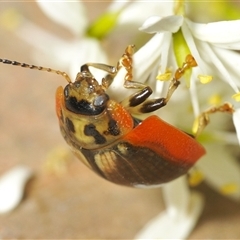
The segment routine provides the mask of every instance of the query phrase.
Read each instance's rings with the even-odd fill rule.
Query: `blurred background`
[[[15,238],[37,238],[48,239],[52,238],[59,239],[73,238],[84,239],[96,238],[107,239],[132,239],[145,223],[165,209],[161,194],[161,189],[142,190],[128,188],[115,185],[100,178],[93,173],[71,154],[59,131],[58,121],[55,112],[55,90],[60,85],[64,86],[67,82],[61,77],[53,74],[0,64],[0,71],[0,175],[18,164],[25,164],[34,170],[34,177],[28,184],[23,201],[16,209],[9,213],[0,215],[0,239]],[[203,183],[195,189],[204,193],[206,204],[197,226],[191,234],[189,239],[218,238],[240,238],[240,231],[239,227],[240,217],[239,205],[216,193]],[[33,57],[35,48],[17,36],[14,31],[7,28],[5,24],[0,24],[0,57],[27,63],[38,64]],[[0,2],[0,16],[10,9],[15,9],[25,18],[50,32],[54,32],[66,39],[70,37],[70,32],[50,20],[44,15],[35,2],[26,2]],[[90,22],[97,17],[110,3],[100,1],[85,3]],[[122,48],[117,47],[111,56],[115,63],[122,52]],[[51,48],[54,42],[46,42],[45,47]],[[34,41],[34,36],[28,35],[29,39]],[[46,67],[55,67],[54,63]],[[46,66],[45,61],[40,65]]]

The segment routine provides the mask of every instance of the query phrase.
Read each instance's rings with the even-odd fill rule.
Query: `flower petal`
[[[130,4],[130,0],[118,1],[120,0],[112,0],[108,7],[107,11],[110,12],[115,12],[120,11],[124,8],[128,6]]]
[[[240,108],[239,108],[234,110],[236,111],[233,113],[233,121],[236,131],[236,132],[239,142],[240,145]]]
[[[163,1],[134,1],[120,14],[119,19],[119,24],[122,25],[128,24],[137,26],[137,27],[141,25],[143,21],[144,21],[148,18],[154,15],[167,16],[173,14],[174,1],[167,1],[169,2]]]
[[[161,46],[164,39],[164,34],[157,34],[152,38],[141,48],[134,54],[133,58],[134,72],[133,76],[133,80],[138,82],[145,83],[149,76],[156,70],[160,60],[162,50]],[[114,95],[115,100],[119,100],[120,101],[127,97],[132,93],[136,91],[137,90],[126,89],[123,85],[126,72],[123,68],[122,68],[116,76],[114,80],[109,89],[110,96]],[[154,87],[156,84],[156,79],[154,79]],[[155,76],[156,77],[157,76],[157,72],[156,71]],[[118,94],[115,93],[117,92]]]
[[[139,29],[140,30],[149,33],[153,33],[170,32],[174,33],[178,31],[181,26],[183,22],[183,17],[178,15],[171,15],[173,16],[162,17],[164,18],[157,16],[153,16],[147,19]]]
[[[67,42],[64,42],[56,44],[48,51],[44,53],[46,57],[47,61],[51,61],[56,67],[62,70],[69,72],[71,78],[73,82],[77,74],[80,70],[80,67],[84,64],[89,62],[96,63],[107,63],[108,61],[107,56],[98,40],[91,38],[83,38],[80,40],[75,40]],[[101,80],[107,73],[94,68],[91,68],[90,70],[97,80],[101,81]]]
[[[186,18],[186,22],[191,30],[192,34],[198,39],[202,41],[209,42],[213,44],[218,44],[218,46],[223,46],[221,47],[239,50],[240,48],[240,20],[228,21],[223,21],[205,24],[195,23]]]
[[[82,36],[84,33],[86,29],[88,23],[85,9],[83,3],[80,1],[71,1],[71,2],[63,0],[60,0],[56,1],[36,1],[44,13],[51,19],[61,25],[67,28],[71,31],[78,36]]]
[[[53,68],[57,68],[63,71],[69,72],[73,81],[80,69],[80,66],[88,62],[98,62],[107,63],[107,57],[101,46],[100,42],[98,40],[91,38],[84,38],[66,41],[63,40],[32,23],[27,21],[15,31],[17,35],[27,42],[35,47],[34,56],[32,57],[37,57],[35,61],[41,65],[45,64]],[[50,49],[48,45],[44,44],[46,42],[55,42]],[[30,32],[34,37],[34,41],[28,37]],[[44,57],[39,57],[40,54]],[[103,75],[101,73],[101,78]]]
[[[219,48],[215,46],[212,46],[212,48],[215,53],[217,57],[222,63],[228,71],[234,84],[232,83],[229,85],[233,85],[237,84],[239,87],[240,85],[239,73],[240,65],[240,56],[238,52],[225,49]],[[220,78],[220,79],[224,80],[225,79],[223,76],[219,76]],[[238,89],[234,86],[235,91],[238,92]],[[221,75],[221,72],[220,73]]]
[[[236,42],[232,42],[230,43],[228,42],[224,43],[226,42],[222,43],[212,43],[214,46],[225,49],[236,50],[240,50],[240,41]]]
[[[165,39],[165,34],[156,34],[156,35],[134,54],[134,60],[135,76],[134,76],[136,81],[139,81],[144,83],[156,65],[160,63],[160,58],[162,54],[163,48],[162,50],[162,45]]]
[[[16,207],[20,202],[23,196],[24,191],[27,181],[31,178],[32,174],[32,170],[24,166],[18,166],[5,173],[0,179],[0,213],[5,213],[10,211]]]
[[[208,43],[197,40],[196,40],[199,53],[202,54],[199,56],[203,59],[199,61],[205,63],[204,67],[205,71],[203,74],[209,75],[213,75],[213,79],[220,79],[223,81],[228,83],[232,88],[235,92],[239,92],[237,85],[235,81],[232,76],[232,73],[236,72],[238,68],[235,69],[235,65],[232,65],[232,69],[234,69],[234,71],[230,71],[228,67],[232,63],[227,56],[232,56],[231,51],[215,47]],[[224,64],[227,59],[230,63]],[[226,55],[222,54],[220,54],[224,52],[222,51],[224,51]],[[199,59],[197,59],[198,63]],[[207,74],[205,73],[207,70]]]
[[[135,239],[184,239],[190,234],[198,219],[202,211],[203,207],[203,200],[200,194],[195,193],[191,193],[187,185],[186,178],[185,176],[163,186],[163,192],[167,209],[149,222],[137,235]]]
[[[206,151],[207,149],[207,154],[201,158],[201,160],[197,162],[196,167],[203,173],[208,184],[215,188],[219,192],[233,199],[238,200],[240,199],[240,166],[230,153],[225,146],[219,146],[219,144],[211,144],[205,145]],[[226,190],[229,185],[229,189],[227,192]]]
[[[75,77],[78,72],[80,71],[80,67],[84,64],[89,62],[96,63],[102,63],[107,64],[108,60],[107,55],[102,47],[100,42],[98,40],[91,38],[83,38],[80,42],[79,40],[69,44],[69,48],[66,49],[61,55],[62,60],[66,59],[66,56],[68,56],[67,61],[68,59],[68,65],[70,69],[70,75]],[[106,72],[104,72],[94,68],[91,68],[91,71],[94,76],[97,80],[101,81],[104,76],[106,76]],[[60,55],[60,49],[62,48],[59,48],[59,52],[58,52]]]
[[[200,54],[199,49],[194,38],[193,37],[191,31],[185,21],[184,22],[181,29],[188,46],[190,50],[192,55],[193,55],[197,62],[198,66],[197,68],[193,68],[193,72],[194,71],[197,69],[199,69],[200,73],[205,75],[209,74],[208,69],[208,64],[206,63],[202,60],[202,56]]]

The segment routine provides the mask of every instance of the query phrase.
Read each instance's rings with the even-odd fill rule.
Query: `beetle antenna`
[[[45,71],[57,74],[62,76],[70,83],[71,83],[71,79],[70,78],[66,72],[64,72],[57,70],[49,68],[38,66],[28,64],[24,63],[16,62],[18,61],[13,61],[6,59],[1,59],[0,57],[0,62],[2,62],[4,64],[10,64],[14,66],[18,66],[22,67],[36,70]]]

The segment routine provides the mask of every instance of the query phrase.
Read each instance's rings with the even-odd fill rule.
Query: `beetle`
[[[192,136],[180,130],[164,121],[156,115],[152,115],[143,120],[136,117],[139,114],[151,113],[165,106],[180,83],[180,79],[187,69],[197,66],[195,59],[190,55],[187,56],[185,61],[181,67],[177,69],[174,76],[170,82],[166,97],[162,97],[155,99],[148,99],[152,93],[152,89],[148,86],[132,80],[133,59],[134,45],[129,45],[115,67],[100,63],[87,63],[82,66],[73,83],[66,73],[49,68],[41,67],[4,59],[0,59],[0,62],[28,68],[51,72],[62,75],[69,82],[64,88],[60,86],[56,92],[56,110],[62,135],[73,151],[82,162],[100,176],[114,183],[121,185],[135,187],[155,187],[175,179],[187,173],[194,164],[199,159],[206,153],[204,147]],[[118,102],[110,98],[107,91],[114,78],[121,68],[125,68],[126,72],[123,84],[126,89],[136,89],[135,93],[131,94],[128,98]],[[204,127],[208,124],[208,114],[219,111],[230,111],[233,109],[228,103],[218,108],[213,108],[203,113],[199,119],[197,135],[201,132]],[[101,84],[96,80],[89,69],[89,66],[106,71],[107,75],[102,80]]]

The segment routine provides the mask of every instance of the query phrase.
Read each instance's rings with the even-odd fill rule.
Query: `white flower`
[[[166,210],[157,216],[144,226],[144,228],[137,234],[136,239],[186,239],[189,233],[194,227],[203,208],[203,199],[201,195],[197,193],[190,193],[187,184],[185,177],[180,177],[163,187],[163,193],[164,201],[166,205]]]
[[[4,15],[4,26],[14,31],[15,34],[35,48],[32,54],[35,58],[34,63],[41,65],[45,64],[50,67],[54,67],[66,72],[70,72],[70,75],[73,81],[81,65],[88,62],[107,63],[109,62],[108,58],[119,57],[126,45],[133,43],[139,46],[144,42],[142,39],[143,34],[137,30],[145,19],[163,10],[164,5],[158,5],[154,2],[147,2],[148,11],[142,11],[146,6],[146,2],[130,1],[121,1],[115,0],[108,6],[104,13],[92,22],[88,19],[87,12],[85,5],[82,1],[42,1],[38,0],[37,4],[48,18],[63,27],[72,34],[66,39],[57,33],[48,31],[40,27],[24,17],[16,10],[11,9]],[[102,43],[104,40],[104,48]],[[118,55],[114,55],[116,51]]]
[[[215,94],[222,93],[224,100],[233,101],[227,94],[231,93],[231,89],[223,89],[227,87],[227,83],[232,89],[232,95],[239,94],[238,86],[240,83],[237,77],[240,64],[240,58],[238,54],[232,50],[240,50],[240,38],[238,33],[233,29],[238,29],[240,26],[240,20],[203,24],[194,23],[185,18],[182,22],[182,16],[165,17],[154,17],[147,20],[140,29],[145,29],[145,31],[156,32],[158,37],[163,39],[171,35],[172,40],[169,39],[168,49],[162,50],[158,56],[160,61],[156,64],[160,64],[162,73],[166,72],[166,59],[168,59],[170,67],[176,65],[176,63],[170,61],[175,57],[170,55],[174,54],[177,59],[181,48],[181,42],[178,42],[179,46],[174,46],[174,39],[176,36],[171,32],[181,31],[188,47],[191,53],[197,61],[199,67],[192,69],[191,84],[193,84],[190,89],[195,116],[199,115],[199,104],[203,105],[206,98],[208,99]],[[216,86],[214,90],[209,89],[207,85],[203,87],[196,84],[195,79],[196,81],[197,76],[204,73],[213,76]],[[237,108],[234,114],[233,113],[235,126],[238,134],[240,123],[237,121],[239,113]],[[240,197],[240,187],[237,192],[231,196]],[[240,184],[239,179],[240,174],[236,174],[236,183]],[[226,28],[226,38],[222,33]],[[169,25],[169,32],[166,31],[166,25]],[[211,126],[211,130],[217,127],[215,126]],[[159,46],[152,46],[152,48],[157,48]],[[162,29],[162,22],[164,23],[164,27]],[[157,53],[157,49],[152,51]],[[236,170],[240,167],[236,165]],[[236,102],[232,103],[237,106]],[[162,45],[164,40],[161,41]],[[177,48],[175,50],[171,48]]]
[[[219,22],[203,24],[195,23],[188,19],[174,12],[173,4],[163,2],[159,2],[155,4],[165,4],[165,8],[169,7],[168,11],[169,15],[153,16],[146,20],[140,29],[146,32],[155,34],[151,40],[134,55],[135,69],[135,76],[134,80],[141,81],[151,86],[155,89],[155,96],[160,96],[164,95],[165,82],[155,82],[156,72],[160,70],[160,74],[165,74],[170,67],[173,71],[182,64],[186,55],[190,52],[194,57],[198,65],[189,75],[185,76],[187,85],[188,85],[195,117],[209,105],[209,101],[218,104],[223,101],[233,102],[235,106],[236,110],[233,115],[233,122],[235,126],[238,139],[240,139],[240,121],[238,105],[234,100],[239,100],[239,73],[240,59],[239,54],[234,51],[240,49],[240,39],[239,34],[240,24],[240,20]],[[210,124],[203,134],[207,139],[201,139],[208,153],[196,164],[197,171],[192,170],[192,176],[189,182],[195,183],[202,177],[214,188],[220,193],[238,201],[240,198],[240,167],[236,160],[231,153],[227,151],[226,144],[232,144],[239,148],[237,138],[225,127],[229,117],[222,113],[221,118],[216,119],[215,124]],[[167,208],[165,213],[161,214],[142,230],[137,236],[138,239],[145,238],[151,239],[155,238],[162,239],[173,238],[182,239],[187,237],[199,217],[202,202],[200,197],[196,196],[184,187],[185,182],[180,179],[163,186],[163,192]],[[193,120],[188,109],[191,107],[187,99],[187,89],[181,85],[167,107],[171,111],[170,115],[165,109],[161,110],[161,117],[166,116],[169,121],[185,130],[189,130],[189,122]],[[196,211],[192,211],[182,204],[183,201],[179,200],[179,188],[188,196],[184,201],[189,207],[195,205]],[[208,82],[213,79],[209,85],[203,85],[196,81],[198,77],[204,83]],[[111,88],[120,90],[117,79]],[[180,113],[180,106],[186,109]],[[123,73],[121,73],[119,78],[123,78]],[[121,97],[124,92],[121,88]],[[184,116],[182,119],[178,116]],[[210,117],[214,119],[214,115]],[[172,210],[175,214],[171,214]]]
[[[27,20],[24,21],[16,30],[17,35],[36,48],[35,57],[39,64],[43,65],[43,58],[44,56],[45,63],[49,66],[55,66],[61,70],[70,72],[72,80],[75,80],[76,73],[79,71],[80,66],[89,61],[97,61],[105,62],[107,61],[107,57],[100,43],[97,39],[91,38],[86,36],[86,31],[88,24],[88,19],[86,14],[86,10],[82,2],[78,1],[72,2],[71,3],[64,1],[51,2],[47,1],[37,1],[39,6],[48,17],[71,32],[72,36],[71,38],[66,40],[57,34],[51,33]],[[33,37],[29,38],[29,32]],[[39,58],[40,54],[42,57]]]
[[[63,71],[70,72],[71,79],[74,81],[77,73],[79,72],[80,66],[88,62],[109,63],[108,57],[114,55],[115,48],[120,49],[119,40],[121,35],[121,41],[122,49],[134,38],[136,42],[136,35],[142,35],[137,28],[141,23],[144,20],[152,14],[156,14],[161,8],[152,3],[148,5],[149,11],[142,12],[137,19],[132,14],[129,18],[129,11],[142,11],[142,3],[113,1],[108,7],[104,13],[92,23],[89,21],[84,3],[80,0],[71,2],[63,1],[36,1],[38,5],[41,9],[50,19],[66,29],[72,34],[72,38],[65,39],[61,36],[59,36],[53,32],[49,32],[21,16],[21,25],[14,29],[15,33],[35,48],[35,58],[38,64],[42,65],[44,60],[46,65],[51,66],[55,66]],[[97,78],[101,79],[104,75],[93,69],[93,73]],[[103,47],[102,44],[103,40],[108,43]],[[106,52],[106,45],[110,47],[108,50],[110,54]],[[29,38],[30,33],[32,37]]]

